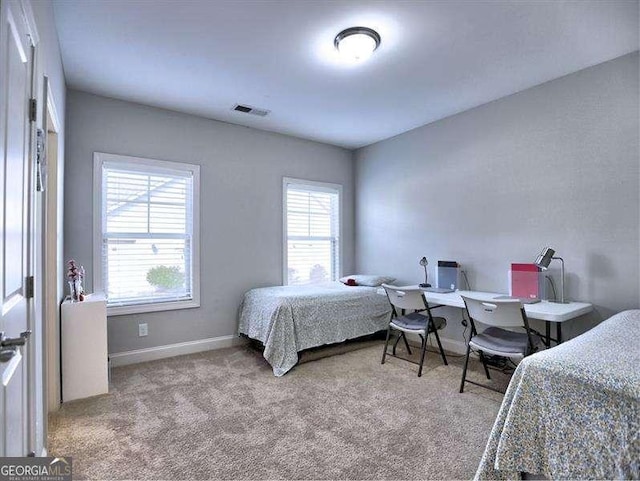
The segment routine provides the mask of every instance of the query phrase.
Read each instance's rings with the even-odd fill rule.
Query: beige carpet
[[[379,341],[359,349],[299,365],[282,378],[275,378],[260,354],[247,347],[232,348],[113,369],[110,395],[68,403],[50,417],[49,455],[73,457],[74,479],[467,479],[473,477],[500,404],[501,395],[469,385],[465,394],[458,394],[462,360],[450,358],[450,366],[443,366],[437,354],[428,353],[423,377],[417,378],[417,366],[392,358],[380,366],[381,345]],[[482,379],[476,364],[470,376]]]

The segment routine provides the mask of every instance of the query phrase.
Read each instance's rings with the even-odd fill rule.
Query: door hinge
[[[34,296],[34,276],[30,276],[26,278],[26,288],[25,297],[28,298],[33,298]]]
[[[29,100],[29,121],[31,122],[35,122],[37,117],[37,100],[33,98]]]

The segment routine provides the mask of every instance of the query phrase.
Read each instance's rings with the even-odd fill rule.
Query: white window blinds
[[[285,179],[286,241],[286,263],[285,282],[290,285],[315,284],[335,280],[339,277],[340,253],[340,187],[314,183],[306,184],[301,181],[293,181]]]
[[[131,306],[194,300],[194,212],[194,172],[187,163],[184,170],[175,166],[181,164],[149,161],[142,165],[126,161],[106,160],[101,163],[101,219],[102,233],[100,250],[102,288],[107,295],[108,307]]]

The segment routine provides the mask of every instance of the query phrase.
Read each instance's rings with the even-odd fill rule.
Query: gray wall
[[[187,341],[235,334],[237,330],[237,309],[243,293],[252,287],[282,284],[282,177],[286,176],[343,184],[344,245],[343,270],[350,273],[354,266],[354,201],[352,153],[345,149],[206,119],[69,90],[67,98],[67,150],[65,206],[65,257],[76,259],[89,270],[92,265],[92,156],[95,151],[201,164],[201,308],[109,317],[109,352],[119,352]],[[149,337],[137,337],[137,322],[148,322]]]
[[[49,94],[53,100],[59,121],[59,137],[57,157],[58,161],[58,175],[57,179],[58,195],[57,199],[52,199],[56,204],[59,220],[62,221],[63,209],[64,134],[65,128],[65,105],[66,87],[52,3],[43,1],[32,1],[31,5],[35,19],[39,40],[37,51],[37,97],[39,103],[37,121],[38,128],[43,128],[42,120],[46,102],[42,95],[45,75],[49,80]],[[34,449],[39,455],[46,444],[46,431],[47,419],[45,415],[48,394],[45,390],[47,386],[44,379],[49,367],[45,355],[45,320],[36,315],[31,345],[35,347],[36,365],[41,367],[36,368],[36,424],[36,436]],[[62,228],[56,234],[58,242],[58,272],[50,272],[36,273],[36,309],[40,310],[45,301],[43,290],[44,283],[57,282],[59,301],[62,294],[60,287],[62,283]],[[38,267],[42,262],[42,249],[45,238],[38,225],[35,239],[38,239],[37,251]],[[43,207],[43,194],[38,194],[35,201]],[[46,331],[46,335],[57,339],[59,333]],[[58,326],[57,313],[53,325]],[[49,383],[55,383],[55,377]]]
[[[552,246],[566,261],[568,298],[594,303],[598,312],[569,323],[564,330],[575,335],[616,311],[639,307],[640,212],[639,185],[639,66],[636,52],[490,103],[356,151],[356,264],[358,272],[395,275],[401,283],[418,283],[424,275],[418,261],[424,254],[431,262],[431,279],[435,279],[433,266],[439,258],[461,261],[475,290],[508,292],[507,272],[511,262],[531,262],[543,246]],[[447,310],[451,321],[443,337],[461,341],[461,310]]]
[[[31,3],[40,39],[37,61],[40,75],[38,79],[38,90],[40,98],[44,87],[44,77],[48,77],[49,85],[49,90],[48,94],[52,100],[59,124],[58,139],[57,166],[57,219],[58,223],[56,235],[58,242],[58,273],[45,273],[47,281],[56,280],[59,302],[64,297],[63,286],[66,282],[64,276],[63,244],[64,192],[64,164],[66,85],[52,3],[47,1],[32,1]],[[43,98],[38,107],[38,127],[41,128],[42,113],[47,100]]]
[[[49,78],[50,93],[54,99],[60,123],[63,125],[65,120],[64,115],[66,92],[66,86],[54,17],[53,6],[52,2],[42,1],[32,1],[31,3],[40,39],[38,58],[40,71],[41,74]],[[63,140],[59,143],[63,145]]]

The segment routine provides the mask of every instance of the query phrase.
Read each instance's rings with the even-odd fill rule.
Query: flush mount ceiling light
[[[353,61],[361,61],[369,57],[377,49],[381,42],[381,36],[375,31],[366,27],[352,27],[342,31],[335,37],[334,44],[336,48],[343,57]]]

